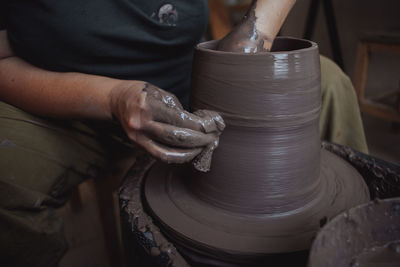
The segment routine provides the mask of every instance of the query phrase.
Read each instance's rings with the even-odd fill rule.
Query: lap
[[[320,57],[321,67],[321,79],[322,101],[322,107],[320,121],[320,129],[321,139],[347,146],[359,151],[367,153],[368,151],[363,126],[357,98],[351,81],[347,75],[331,60],[323,56]]]
[[[59,121],[42,118],[32,115],[10,105],[0,102],[0,258],[9,259],[13,265],[24,266],[28,260],[33,264],[29,266],[53,266],[55,258],[62,256],[66,248],[62,232],[62,223],[56,212],[56,208],[65,203],[72,188],[86,178],[105,175],[116,160],[130,154],[135,149],[122,141],[124,137],[118,126],[102,123],[87,123],[76,121]]]

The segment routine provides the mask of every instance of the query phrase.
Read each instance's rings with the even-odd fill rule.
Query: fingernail
[[[217,126],[218,130],[222,132],[225,129],[226,125],[222,117],[218,114],[214,117],[214,120]]]

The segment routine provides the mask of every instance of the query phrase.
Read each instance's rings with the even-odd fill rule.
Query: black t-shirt
[[[6,28],[5,23],[5,18],[6,20],[5,15],[6,7],[4,3],[2,2],[0,2],[1,3],[0,8],[0,30],[2,30]]]
[[[181,99],[185,98],[189,87],[193,50],[194,46],[200,39],[205,30],[208,19],[208,8],[206,0],[171,0],[167,1],[159,0],[10,0],[2,4],[0,16],[0,25],[7,28],[9,40],[16,54],[34,65],[49,70],[65,72],[70,71],[94,74],[124,79],[134,79],[147,81],[175,94]]]

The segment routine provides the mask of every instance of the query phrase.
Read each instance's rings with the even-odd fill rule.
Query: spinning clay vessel
[[[174,166],[158,163],[149,171],[145,185],[145,197],[152,215],[157,219],[166,235],[187,251],[215,259],[227,259],[231,262],[245,264],[275,253],[286,253],[307,250],[321,224],[343,211],[369,200],[368,190],[361,176],[348,163],[331,153],[321,148],[319,137],[319,117],[321,105],[320,68],[318,46],[310,41],[286,37],[277,37],[270,52],[249,54],[215,51],[218,40],[198,44],[195,55],[192,78],[192,109],[207,109],[219,112],[227,125],[220,138],[220,143],[213,156],[210,172],[201,173],[188,166]]]

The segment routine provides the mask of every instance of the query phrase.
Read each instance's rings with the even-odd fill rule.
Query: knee
[[[338,65],[331,60],[323,56],[320,56],[321,68],[321,89],[323,98],[326,96],[333,96],[340,99],[344,98],[348,100],[351,99],[356,98],[354,88],[350,79],[340,68]]]

